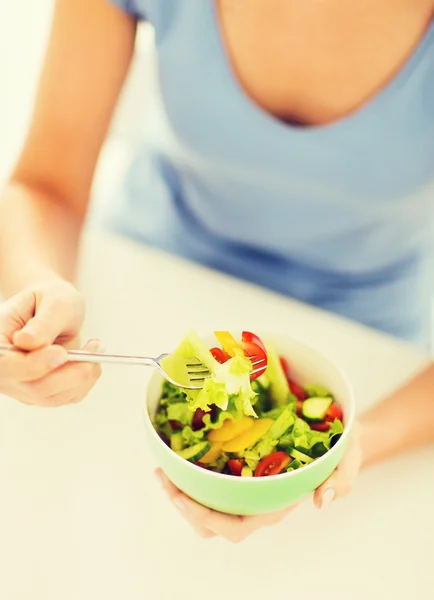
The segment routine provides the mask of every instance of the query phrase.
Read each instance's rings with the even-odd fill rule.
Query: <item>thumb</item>
[[[19,330],[14,333],[13,338],[13,343],[22,350],[31,351],[53,344],[56,339],[64,332],[66,325],[70,319],[70,312],[71,308],[68,304],[58,300],[58,298],[51,298],[43,297],[39,305],[36,309],[35,315]]]

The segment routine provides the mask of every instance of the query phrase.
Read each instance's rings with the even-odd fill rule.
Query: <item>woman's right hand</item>
[[[67,348],[80,348],[79,337],[85,314],[84,300],[78,291],[69,283],[61,279],[57,279],[33,286],[12,297],[0,306],[0,343],[13,344],[24,352],[12,352],[4,356],[0,356],[0,392],[27,404],[48,407],[55,407],[79,402],[85,397],[100,377],[101,371],[100,365],[85,363],[67,363]],[[88,351],[97,351],[100,344],[98,340],[91,340],[82,348]]]

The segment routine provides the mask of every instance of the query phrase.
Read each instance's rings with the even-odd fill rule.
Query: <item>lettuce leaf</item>
[[[309,385],[304,387],[305,390],[309,397],[329,397],[333,398],[333,396],[327,389],[322,386],[318,385]]]
[[[178,422],[184,425],[191,425],[194,412],[193,413],[187,402],[184,401],[171,404],[167,407],[167,416],[169,420],[179,421]]]
[[[248,416],[257,416],[252,404],[256,395],[250,384],[250,375],[252,368],[250,360],[241,352],[223,364],[218,363],[214,358],[204,342],[199,338],[195,332],[190,331],[174,353],[185,358],[195,357],[211,371],[211,378],[206,380],[202,390],[184,390],[185,394],[192,410],[199,408],[206,412],[213,404],[226,412],[230,395],[237,395],[238,407],[241,403],[243,413]]]
[[[243,458],[248,466],[254,471],[257,465],[261,459],[270,454],[274,451],[277,445],[278,441],[270,439],[266,439],[262,438],[251,450],[247,450],[239,456]]]
[[[202,420],[204,424],[204,431],[207,432],[214,429],[220,429],[225,421],[229,419],[235,420],[236,416],[232,412],[224,411],[219,410],[217,418],[213,421],[210,414],[205,414]]]
[[[196,444],[202,441],[204,436],[204,431],[203,429],[195,431],[194,432],[190,426],[187,426],[182,429],[182,435],[186,446],[191,446]]]

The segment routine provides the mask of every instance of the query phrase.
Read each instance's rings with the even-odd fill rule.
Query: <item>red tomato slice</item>
[[[286,358],[282,357],[280,357],[280,363],[285,374],[288,379],[290,376],[290,367],[288,362]]]
[[[242,343],[250,344],[254,344],[256,346],[260,349],[262,354],[264,354],[266,359],[266,357],[267,353],[265,345],[261,339],[255,334],[250,332],[244,331],[242,333]]]
[[[333,402],[333,403],[328,410],[325,417],[325,421],[332,422],[336,419],[342,420],[343,418],[343,413],[341,407],[335,402]]]
[[[302,387],[293,380],[290,378],[288,378],[288,382],[290,389],[291,393],[295,396],[300,400],[306,400],[308,397],[308,395]]]
[[[244,461],[240,459],[232,459],[228,461],[228,465],[232,475],[237,476],[241,476],[242,470],[245,465]]]
[[[254,475],[256,477],[276,475],[280,473],[292,462],[292,458],[284,452],[274,452],[262,459],[257,466]]]
[[[250,375],[250,379],[252,380],[256,379],[262,375],[265,371],[267,367],[268,362],[267,353],[265,346],[261,339],[256,335],[250,332],[243,331],[242,334],[242,347],[244,352],[247,356],[253,358],[254,356],[256,360],[261,360],[261,370],[256,373]]]
[[[214,358],[221,364],[225,363],[225,362],[231,358],[229,354],[223,350],[217,347],[213,347],[210,351]]]
[[[327,432],[330,428],[330,427],[329,423],[325,422],[320,422],[318,423],[311,423],[310,425],[311,429],[316,431],[323,432]]]

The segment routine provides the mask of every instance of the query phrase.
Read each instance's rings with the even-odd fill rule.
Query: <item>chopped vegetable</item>
[[[207,453],[198,461],[204,464],[213,463],[221,456],[223,452],[221,443],[213,443],[215,444],[211,444],[211,446]]]
[[[224,364],[225,362],[231,358],[229,354],[220,348],[216,347],[215,347],[210,350],[210,351],[213,356],[220,364]]]
[[[268,360],[268,365],[266,373],[270,383],[272,406],[283,406],[287,404],[290,390],[286,376],[282,368],[279,356],[273,346],[268,341],[266,345]]]
[[[257,419],[249,429],[237,437],[228,441],[223,444],[223,449],[225,452],[238,453],[242,453],[248,448],[252,447],[268,430],[273,425],[273,421],[270,419]]]
[[[259,337],[252,333],[244,331],[242,334],[242,347],[244,352],[250,359],[254,359],[261,362],[258,366],[254,366],[254,370],[261,368],[261,370],[256,373],[252,373],[250,377],[251,380],[257,379],[264,373],[267,368],[267,364],[268,360],[267,355],[267,351],[263,342]]]
[[[241,435],[251,428],[254,424],[254,419],[250,417],[243,417],[240,421],[229,420],[225,421],[225,422],[220,429],[216,429],[210,432],[208,439],[213,442],[226,442],[231,440]]]
[[[275,452],[262,459],[256,468],[254,476],[257,477],[276,475],[284,471],[287,466],[291,463],[292,459],[289,455],[283,452]]]
[[[302,414],[304,418],[308,421],[313,422],[319,422],[323,421],[328,411],[332,404],[333,400],[329,397],[330,398],[310,398],[302,403]]]
[[[292,394],[302,401],[306,400],[308,397],[308,393],[297,383],[292,379],[289,378],[288,381],[289,387]]]
[[[336,444],[343,432],[343,410],[330,391],[319,384],[302,386],[294,380],[287,359],[278,355],[272,345],[264,344],[254,333],[243,332],[240,343],[228,332],[215,332],[222,347],[215,346],[209,350],[205,343],[193,332],[189,332],[176,352],[183,357],[196,357],[210,370],[211,376],[200,391],[183,390],[165,381],[162,387],[162,394],[154,421],[155,427],[164,442],[181,457],[202,468],[215,472],[241,477],[260,477],[288,473],[304,467],[324,455]],[[263,357],[267,362],[267,369],[251,382],[252,363],[249,357]]]
[[[228,466],[233,476],[241,476],[243,468],[244,468],[245,464],[243,460],[239,459],[232,459],[228,461]]]
[[[325,420],[331,422],[337,419],[342,421],[343,417],[343,413],[342,410],[339,405],[335,402],[333,402],[329,408],[325,416]]]
[[[230,332],[226,331],[217,331],[213,333],[222,346],[224,352],[226,352],[230,357],[234,357],[238,352],[242,352],[241,346],[235,339]]]

